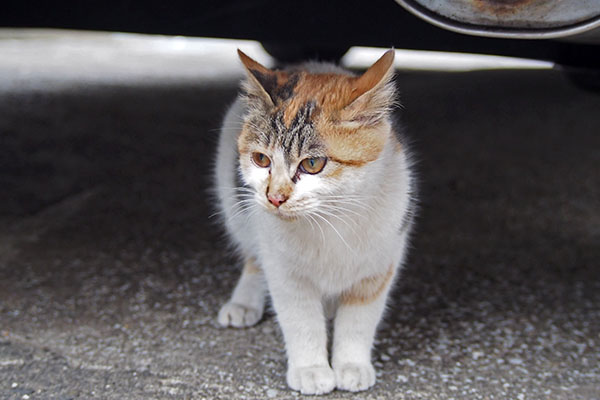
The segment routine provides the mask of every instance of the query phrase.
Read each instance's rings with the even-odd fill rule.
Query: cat
[[[217,314],[221,326],[244,327],[255,325],[262,317],[268,292],[284,338],[288,360],[287,381],[289,387],[304,394],[324,394],[334,390],[363,391],[375,384],[376,376],[371,361],[371,351],[377,326],[382,316],[391,286],[404,259],[414,213],[414,179],[406,146],[396,133],[391,117],[396,100],[393,72],[394,50],[389,50],[362,75],[356,76],[332,64],[312,62],[282,70],[268,69],[238,50],[239,56],[247,72],[240,96],[227,112],[221,131],[215,168],[216,191],[225,226],[244,264],[241,276],[229,300]],[[330,360],[328,354],[328,320],[333,328]]]

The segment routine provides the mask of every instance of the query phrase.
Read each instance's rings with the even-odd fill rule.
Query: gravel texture
[[[0,59],[0,198],[0,399],[257,399],[301,397],[287,389],[282,338],[271,312],[256,327],[240,330],[218,328],[215,315],[236,282],[240,264],[228,252],[221,228],[210,216],[214,209],[208,190],[218,126],[226,105],[234,98],[241,69],[221,76],[202,75],[202,70],[221,66],[197,62],[198,76],[187,72],[177,79],[115,80],[54,79],[48,74],[37,80],[35,68],[22,76],[7,59]],[[573,88],[558,71],[483,71],[466,73],[399,73],[397,80],[404,108],[400,114],[417,155],[421,196],[419,218],[408,263],[395,290],[373,354],[379,380],[373,390],[357,395],[334,391],[327,399],[600,399],[600,96]]]

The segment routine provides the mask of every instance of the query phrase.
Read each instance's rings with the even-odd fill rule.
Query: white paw
[[[305,395],[316,395],[329,393],[335,389],[335,376],[333,370],[327,365],[325,366],[318,366],[302,367],[298,368],[290,367],[287,373],[287,380],[288,384],[291,388],[300,392]]]
[[[263,311],[236,303],[228,302],[219,310],[218,319],[219,324],[225,327],[229,327],[230,326],[238,328],[253,326],[262,318]]]
[[[375,376],[375,371],[373,367],[370,363],[366,364],[347,363],[335,367],[336,387],[341,390],[351,391],[354,392],[366,390],[375,384],[376,377]]]

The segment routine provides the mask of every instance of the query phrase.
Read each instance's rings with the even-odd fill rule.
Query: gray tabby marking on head
[[[276,75],[270,74],[265,74],[258,70],[254,69],[249,69],[250,73],[255,77],[270,97],[274,105],[286,100],[292,97],[295,87],[299,79],[299,75],[295,73],[290,74],[286,82],[282,84],[279,83]]]
[[[251,120],[252,134],[252,140],[256,141],[266,148],[278,148],[282,150],[286,161],[289,165],[294,157],[299,158],[302,154],[320,153],[318,155],[323,152],[323,146],[317,135],[314,125],[311,120],[311,116],[316,108],[315,102],[311,101],[299,109],[296,115],[288,127],[284,121],[284,111],[280,110],[266,118],[261,115],[254,115]]]

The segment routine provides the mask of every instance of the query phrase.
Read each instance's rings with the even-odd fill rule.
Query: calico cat
[[[375,371],[371,362],[371,350],[377,325],[383,314],[388,293],[405,256],[407,238],[411,229],[414,199],[411,166],[405,146],[397,137],[390,115],[396,102],[393,78],[393,50],[388,51],[363,74],[356,76],[331,64],[309,63],[283,70],[269,70],[238,50],[239,56],[247,71],[241,94],[229,110],[222,126],[215,172],[218,197],[226,228],[244,261],[243,271],[230,300],[219,310],[218,321],[222,326],[251,327],[261,319],[268,291],[284,337],[288,359],[287,382],[291,388],[305,394],[324,394],[336,389],[359,392],[375,384]],[[328,320],[332,320],[331,360],[328,356]]]

